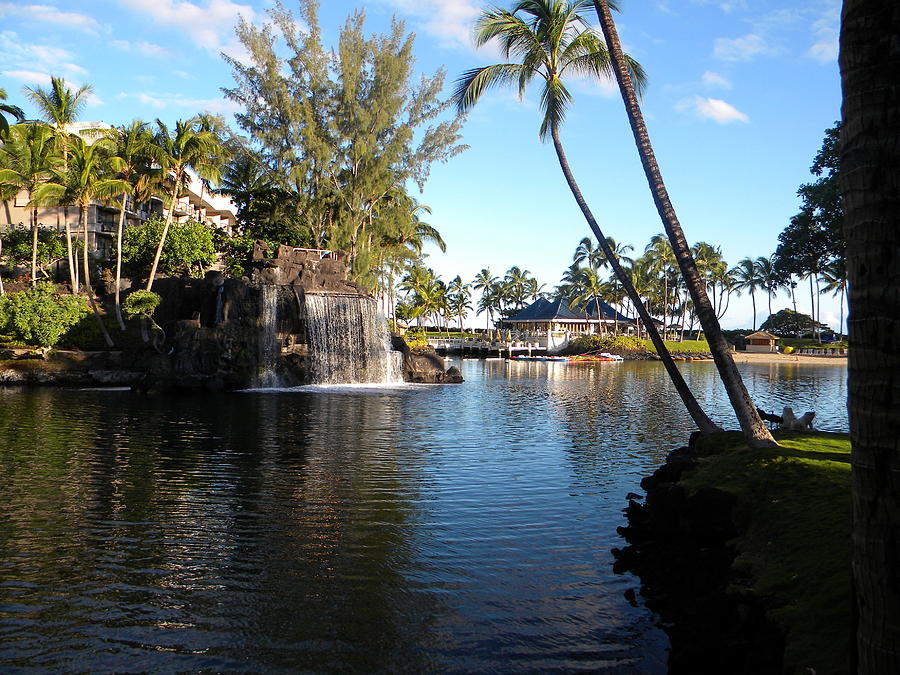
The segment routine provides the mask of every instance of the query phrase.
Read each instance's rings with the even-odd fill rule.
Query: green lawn
[[[681,481],[688,491],[709,485],[737,495],[737,516],[746,531],[736,542],[736,568],[750,572],[755,584],[752,591],[764,600],[770,615],[786,633],[785,669],[791,672],[842,673],[847,672],[850,641],[850,445],[848,435],[823,433],[775,435],[782,447],[766,450],[748,450],[740,433],[733,432],[700,439],[701,465]]]
[[[667,340],[663,342],[671,353],[709,353],[710,349],[706,340],[696,340],[674,341]],[[656,350],[651,341],[648,339],[641,341],[644,343],[646,350],[652,353],[656,353]]]
[[[834,349],[847,348],[848,344],[846,340],[830,343],[820,343],[814,339],[804,338],[780,338],[778,343],[779,347],[783,347],[790,346],[796,349],[804,348],[821,349]]]

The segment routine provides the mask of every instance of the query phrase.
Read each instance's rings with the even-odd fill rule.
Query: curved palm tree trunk
[[[900,377],[897,337],[900,333],[900,140],[900,84],[896,75],[900,66],[900,5],[894,0],[843,0],[840,57],[843,91],[840,182],[845,215],[844,224],[848,278],[850,347],[848,369],[848,401],[852,455],[852,566],[855,594],[855,660],[848,672],[878,675],[900,672],[900,578],[897,561],[900,533],[900,445],[897,441],[900,415],[896,394]]]
[[[759,414],[741,378],[712,307],[664,184],[652,147],[611,14],[607,0],[594,0],[594,4],[608,49],[644,170],[659,214],[671,244],[684,280],[689,289],[699,320],[708,340],[720,376],[747,442],[754,448],[774,445],[775,441]]]
[[[551,125],[551,135],[560,165],[568,185],[576,201],[617,277],[630,297],[635,308],[645,325],[648,334],[690,416],[702,433],[706,434],[716,432],[721,430],[703,411],[671,357],[652,320],[627,274],[610,248],[604,235],[592,214],[576,182],[568,164],[559,136],[557,125]]]
[[[113,347],[115,344],[110,335],[100,315],[94,296],[94,292],[90,280],[88,249],[88,232],[87,221],[88,205],[82,205],[80,211],[80,217],[82,220],[82,230],[84,237],[83,260],[84,288],[89,300],[93,314],[100,330],[108,347]]]
[[[121,313],[120,296],[120,289],[122,265],[122,245],[123,231],[127,194],[123,193],[117,230],[116,251],[115,297],[115,312],[117,321],[122,331],[126,329],[124,320]]]
[[[176,205],[178,180],[178,176],[176,175],[170,203],[170,206],[158,246],[156,250],[146,286],[146,290],[150,291],[156,274],[161,256],[170,226],[173,219],[174,212]]]
[[[77,264],[76,255],[73,249],[72,234],[70,226],[67,218],[64,218],[64,225],[66,237],[67,260],[70,278],[70,289],[73,294],[79,293],[79,287],[77,275]]]
[[[755,302],[755,293],[753,288],[751,287],[750,291],[753,311],[753,331],[756,331],[756,322],[757,314]]]
[[[38,224],[37,207],[32,207],[32,247],[31,270],[31,285],[35,287],[37,279],[37,261],[38,239]]]

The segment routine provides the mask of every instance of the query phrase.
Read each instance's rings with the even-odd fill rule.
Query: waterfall
[[[352,296],[306,294],[305,299],[306,329],[310,370],[313,382],[327,384],[362,383],[402,383],[400,354],[391,350],[386,321],[378,311],[374,299]]]
[[[280,386],[280,379],[277,372],[277,366],[280,355],[281,345],[277,333],[278,307],[278,288],[273,285],[261,285],[261,294],[259,348],[259,366],[256,383],[257,388],[272,388]]]

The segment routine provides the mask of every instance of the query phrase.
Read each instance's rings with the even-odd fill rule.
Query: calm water
[[[159,399],[112,391],[0,390],[0,672],[238,672],[559,672],[607,670],[624,673],[664,673],[666,641],[646,610],[629,606],[622,594],[637,581],[612,574],[610,548],[622,545],[615,533],[627,495],[691,431],[658,363],[580,365],[465,361],[463,385],[393,389],[330,389]],[[844,367],[742,366],[749,385],[763,408],[816,409],[823,428],[846,428]],[[710,363],[684,364],[687,379],[717,421],[732,425]]]

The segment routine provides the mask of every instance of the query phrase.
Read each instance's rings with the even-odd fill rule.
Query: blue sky
[[[642,104],[662,172],[689,241],[705,240],[720,245],[729,263],[774,252],[778,234],[798,208],[797,186],[812,179],[807,171],[827,129],[840,115],[840,87],[836,58],[840,0],[795,0],[789,4],[759,0],[620,0],[622,11],[615,16],[625,49],[642,63],[650,79]],[[96,92],[82,118],[120,124],[136,117],[172,121],[206,110],[232,116],[233,105],[222,98],[221,88],[232,85],[231,74],[219,53],[241,55],[232,30],[238,14],[253,22],[262,22],[270,0],[39,0],[34,3],[0,1],[0,87],[31,115],[21,87],[47,84],[51,73],[74,83],[90,83]],[[448,254],[433,251],[428,262],[445,280],[459,274],[468,281],[484,266],[499,275],[514,264],[529,270],[551,289],[570,262],[576,244],[589,232],[566,187],[551,146],[538,141],[540,118],[535,89],[521,102],[511,90],[490,94],[470,114],[463,133],[470,149],[445,165],[436,166],[420,200],[434,210],[429,220],[447,239]],[[636,153],[619,95],[610,84],[573,82],[575,99],[562,134],[574,172],[605,233],[640,250],[661,229]],[[320,16],[326,40],[333,39],[349,11],[365,7],[369,31],[382,31],[395,13],[416,35],[417,68],[429,74],[444,66],[448,85],[465,69],[498,61],[495,51],[473,49],[469,36],[474,17],[491,3],[478,0],[322,0]],[[734,300],[723,326],[749,326],[752,320],[749,297]],[[822,298],[823,319],[837,326],[838,303]],[[809,312],[809,291],[798,294],[798,310]],[[772,309],[789,307],[789,297],[781,295]],[[765,318],[766,301],[758,298],[759,323]]]

